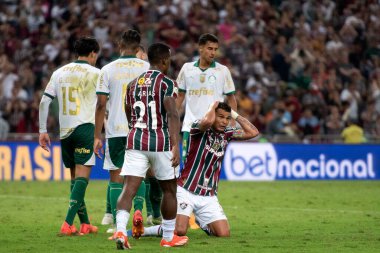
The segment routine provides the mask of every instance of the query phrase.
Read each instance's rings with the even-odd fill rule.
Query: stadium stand
[[[31,0],[27,1],[5,0],[0,3],[0,138],[28,138],[38,131],[38,105],[43,91],[54,69],[73,60],[73,43],[80,35],[91,35],[100,41],[102,50],[97,65],[101,67],[118,57],[116,41],[122,31],[131,27],[142,32],[145,47],[156,41],[164,41],[172,47],[174,54],[170,76],[175,78],[184,62],[197,59],[197,40],[200,34],[207,32],[218,34],[220,45],[218,60],[230,68],[237,90],[239,113],[252,121],[264,135],[261,141],[288,142],[307,142],[336,143],[342,141],[340,134],[348,122],[356,122],[364,129],[365,141],[379,143],[380,127],[380,31],[380,5],[376,0],[322,1],[277,0],[259,1],[244,0],[234,1],[212,0],[191,0],[187,1],[173,0],[97,0],[93,1],[77,0],[66,1],[58,0]],[[58,105],[53,103],[53,109],[48,121],[49,132],[58,135],[56,110]]]

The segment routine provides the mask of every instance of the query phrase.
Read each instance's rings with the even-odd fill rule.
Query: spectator
[[[319,129],[319,123],[317,117],[313,115],[313,113],[310,109],[306,108],[303,113],[303,115],[298,122],[298,126],[302,133],[302,136],[311,135],[317,134]]]
[[[21,86],[19,92],[28,94],[23,103],[32,104],[34,94],[44,88],[45,76],[51,76],[53,70],[69,62],[74,58],[73,41],[81,35],[95,36],[103,43],[97,66],[102,67],[117,57],[114,42],[121,31],[132,27],[141,32],[144,47],[160,39],[171,45],[173,52],[171,77],[176,77],[184,62],[195,61],[197,57],[197,39],[203,33],[219,33],[221,40],[218,59],[229,68],[237,88],[245,92],[246,84],[261,83],[256,89],[250,118],[265,134],[269,123],[275,118],[271,111],[270,101],[286,101],[286,110],[292,115],[292,122],[287,126],[294,131],[302,111],[309,107],[322,125],[322,133],[335,133],[339,131],[335,111],[339,111],[343,123],[349,119],[362,120],[365,131],[378,131],[369,126],[374,125],[378,118],[367,116],[373,106],[364,106],[374,102],[375,110],[380,114],[380,40],[378,35],[380,25],[378,1],[369,1],[367,5],[359,1],[334,1],[330,0],[252,1],[247,0],[233,1],[190,1],[167,0],[159,1],[146,1],[99,0],[95,1],[20,1],[0,1],[0,102],[4,117],[10,124],[11,116],[5,111],[14,87],[19,82]],[[26,131],[34,131],[33,121],[29,119],[29,109],[27,113]],[[56,124],[57,117],[51,114],[51,125]],[[293,93],[291,103],[287,94],[290,87]],[[242,95],[243,104],[249,101]],[[355,88],[349,89],[351,83],[355,84]],[[334,122],[331,127],[327,127],[328,122]],[[327,110],[334,107],[333,112]]]
[[[350,120],[348,123],[346,128],[344,128],[341,134],[342,138],[343,138],[345,143],[350,144],[357,144],[362,143],[366,141],[365,138],[363,129],[354,121]]]

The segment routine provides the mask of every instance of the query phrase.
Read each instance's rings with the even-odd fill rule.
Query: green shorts
[[[116,170],[122,168],[124,162],[124,158],[126,147],[126,138],[124,135],[123,137],[119,137],[107,138],[106,141],[105,154],[105,158],[103,168],[106,170]]]
[[[188,145],[190,133],[185,131],[183,132],[182,141],[182,161],[185,162],[187,156],[188,150]]]
[[[65,167],[70,168],[74,168],[76,164],[82,165],[86,165],[90,166],[95,165],[95,156],[93,152],[94,136],[94,125],[90,123],[86,123],[76,127],[74,131],[66,138],[61,140],[61,147],[62,157]]]

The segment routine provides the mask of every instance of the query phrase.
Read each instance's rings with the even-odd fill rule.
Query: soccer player
[[[130,248],[127,235],[126,226],[128,222],[133,198],[149,167],[153,169],[155,176],[158,180],[163,192],[163,196],[161,205],[163,236],[160,244],[164,247],[180,246],[186,244],[189,239],[185,236],[174,235],[176,213],[177,209],[176,192],[176,180],[180,159],[178,139],[179,125],[179,118],[175,103],[177,95],[177,84],[166,76],[170,65],[170,49],[166,44],[156,43],[150,46],[148,50],[148,58],[152,68],[141,75],[127,86],[127,90],[125,110],[131,129],[127,137],[127,149],[121,175],[125,175],[124,187],[118,201],[116,219],[117,225],[116,242],[118,250]]]
[[[192,125],[190,130],[189,147],[189,153],[180,176],[177,181],[177,206],[176,231],[177,235],[183,236],[187,233],[188,225],[191,213],[194,212],[195,218],[205,232],[209,235],[214,235],[220,237],[228,237],[230,234],[229,224],[217,197],[219,178],[222,162],[227,145],[232,140],[246,140],[256,137],[259,133],[256,127],[247,120],[239,115],[234,111],[224,102],[215,101],[210,107],[205,116],[200,120],[195,121]],[[161,234],[160,226],[146,227],[143,236],[156,235]],[[242,129],[228,127],[231,117],[241,125]]]
[[[234,83],[229,70],[227,67],[215,61],[215,57],[219,46],[217,36],[210,34],[204,34],[200,36],[198,43],[199,60],[193,62],[185,63],[182,68],[177,78],[177,82],[179,87],[179,92],[177,100],[177,107],[181,108],[185,99],[185,115],[182,128],[183,136],[182,159],[184,163],[187,155],[189,133],[191,126],[194,121],[202,118],[205,114],[211,103],[215,101],[224,101],[225,97],[228,104],[233,110],[237,111],[237,105],[235,95],[235,90]]]
[[[76,41],[74,46],[75,50],[78,55],[77,61],[68,64],[56,70],[53,74],[46,88],[39,107],[39,143],[42,148],[49,152],[50,140],[47,130],[46,124],[48,115],[49,105],[56,96],[59,103],[59,116],[62,157],[65,167],[70,168],[71,178],[71,191],[69,207],[66,218],[61,227],[60,235],[73,235],[93,233],[97,232],[98,228],[90,224],[84,199],[85,194],[92,166],[95,164],[95,157],[93,152],[94,132],[96,97],[95,89],[100,70],[94,67],[98,56],[99,48],[99,44],[94,38],[88,37],[82,37]],[[74,219],[77,212],[81,223],[79,233],[73,223]]]
[[[107,218],[111,216],[115,225],[116,217],[116,208],[117,200],[123,188],[123,177],[119,176],[124,160],[126,142],[126,137],[129,131],[128,124],[124,109],[124,102],[127,85],[138,76],[149,69],[149,63],[135,57],[139,51],[141,38],[140,34],[134,30],[129,30],[123,33],[119,42],[120,58],[104,66],[101,70],[97,85],[96,92],[98,97],[95,116],[95,126],[94,149],[95,154],[100,157],[100,152],[104,153],[102,149],[103,143],[101,133],[107,104],[108,102],[108,118],[105,129],[106,133],[106,138],[105,159],[103,168],[109,171],[110,175],[110,179],[107,191],[107,197],[111,207],[112,215],[106,213],[101,224],[107,224]],[[134,217],[137,224],[142,223],[142,216],[141,212],[145,198],[145,182],[140,185],[135,201],[135,207],[136,211]],[[115,232],[115,228],[111,228],[106,231],[111,234]]]

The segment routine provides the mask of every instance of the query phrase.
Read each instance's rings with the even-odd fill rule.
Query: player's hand
[[[171,157],[172,166],[173,168],[177,167],[180,163],[180,154],[178,145],[174,145],[176,146],[172,146],[172,159]]]
[[[94,149],[93,147],[94,152],[98,158],[102,159],[102,155],[101,157],[100,152],[103,156],[104,154],[103,145],[103,141],[99,138],[95,137],[94,140]]]
[[[215,110],[219,104],[219,101],[215,101],[210,105],[209,109]]]
[[[51,145],[50,141],[50,137],[49,137],[48,133],[40,133],[39,138],[39,144],[42,148],[48,152],[50,152],[50,148],[49,148]]]

